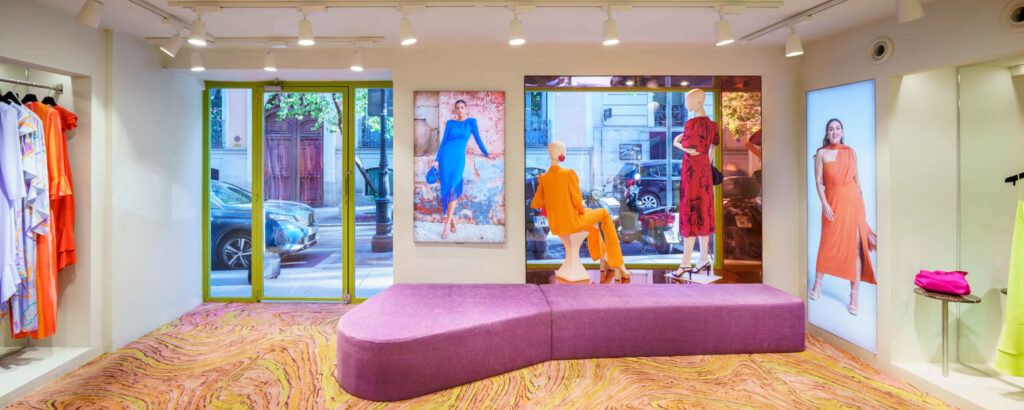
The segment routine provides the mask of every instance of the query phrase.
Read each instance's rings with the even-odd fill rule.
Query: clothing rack
[[[1003,181],[1007,183],[1011,183],[1015,186],[1018,181],[1020,181],[1024,182],[1024,173],[1020,173],[1020,174],[1009,176]]]
[[[28,81],[8,78],[0,77],[0,82],[26,86],[36,88],[40,88],[54,91],[58,96],[63,93],[64,85],[59,83],[53,85],[49,85]],[[4,348],[0,353],[0,359],[10,356],[21,351],[28,346],[22,345],[20,346],[11,346],[14,348]]]
[[[57,94],[61,94],[63,91],[63,84],[48,85],[27,81],[0,77],[0,82],[12,83],[13,84],[46,89],[55,91]]]

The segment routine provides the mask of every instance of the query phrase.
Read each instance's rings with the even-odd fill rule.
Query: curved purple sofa
[[[396,284],[350,311],[339,320],[336,377],[342,389],[357,397],[377,401],[403,400],[482,379],[553,359],[713,354],[798,352],[804,349],[805,327],[803,300],[767,285],[754,284],[695,286],[641,285],[515,285]]]

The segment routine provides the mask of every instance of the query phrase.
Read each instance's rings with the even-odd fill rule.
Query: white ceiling
[[[432,8],[408,15],[421,46],[484,45],[507,46],[508,26],[511,14],[507,9],[495,7],[468,7],[464,8]],[[617,14],[616,18],[623,46],[640,45],[700,45],[713,43],[716,14],[709,8],[635,8],[632,12]],[[605,13],[596,8],[542,8],[535,12],[520,14],[528,44],[600,44]],[[384,36],[387,41],[377,46],[398,47],[400,13],[390,8],[330,8],[326,14],[311,15],[315,36]],[[214,36],[231,37],[296,36],[300,13],[293,9],[224,9],[221,13],[204,15],[208,33]],[[799,25],[798,30],[804,42],[884,19],[896,20],[896,0],[851,0],[816,15],[813,21]],[[101,26],[139,37],[164,37],[172,35],[174,30],[155,15],[125,0],[106,0]],[[749,8],[742,14],[728,16],[735,38],[740,37],[819,4],[825,0],[786,0],[781,8]],[[35,0],[63,13],[74,15],[85,0]],[[752,42],[764,46],[782,46],[788,31],[778,30]],[[189,22],[195,17],[189,9],[167,7],[168,0],[148,1]],[[927,19],[928,4],[936,0],[923,0]]]

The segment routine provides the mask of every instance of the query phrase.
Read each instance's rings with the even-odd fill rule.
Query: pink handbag
[[[957,295],[966,295],[970,294],[970,287],[965,277],[968,272],[960,271],[931,271],[921,270],[915,277],[914,284],[929,291]]]

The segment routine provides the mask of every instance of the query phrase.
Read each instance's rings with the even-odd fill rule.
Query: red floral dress
[[[680,220],[680,236],[687,237],[705,236],[715,233],[714,198],[710,156],[709,152],[713,146],[719,144],[719,125],[705,116],[691,118],[685,124],[681,145],[686,148],[691,148],[698,151],[701,155],[693,156],[684,153],[681,167],[679,212]]]

